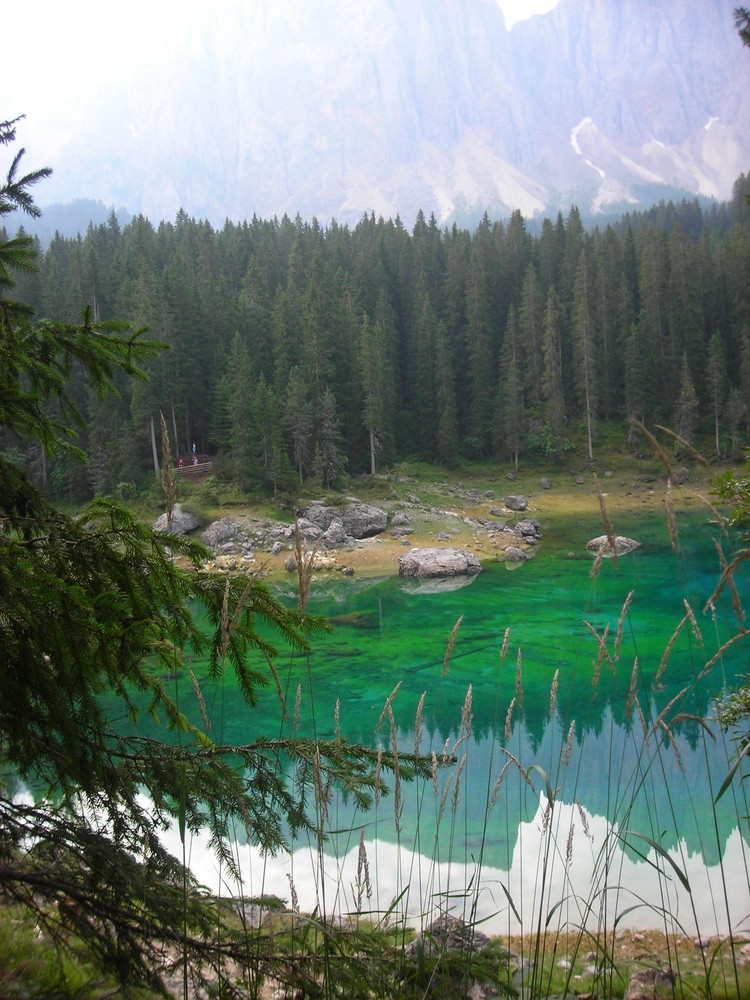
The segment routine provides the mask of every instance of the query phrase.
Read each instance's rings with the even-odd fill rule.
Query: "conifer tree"
[[[746,416],[748,407],[746,399],[737,387],[732,387],[729,392],[726,407],[726,414],[727,426],[730,439],[730,454],[732,458],[736,457],[739,451],[740,435],[740,427]]]
[[[498,442],[498,453],[504,450],[510,453],[515,470],[517,469],[522,442],[525,413],[524,395],[519,346],[519,335],[515,309],[511,306],[502,349],[498,396],[498,426],[501,430]]]
[[[441,321],[438,325],[435,335],[435,406],[437,422],[435,435],[436,457],[440,463],[450,468],[457,463],[459,443],[454,371],[445,324]]]
[[[750,9],[743,7],[736,7],[734,11],[735,26],[739,36],[745,46],[750,47]]]
[[[246,489],[252,481],[252,473],[258,464],[258,428],[254,418],[253,405],[253,391],[250,355],[246,339],[237,333],[233,339],[229,358],[226,377],[229,424],[229,441],[232,466],[237,482]]]
[[[725,409],[727,377],[725,351],[719,333],[714,333],[709,341],[706,365],[706,387],[713,417],[715,453],[718,458],[721,454],[720,439],[720,419]]]
[[[534,267],[530,264],[527,268],[523,281],[520,310],[518,315],[519,351],[518,363],[519,371],[524,371],[525,387],[530,406],[538,409],[541,403],[542,379],[542,349],[544,302],[546,293],[542,293]]]
[[[561,320],[561,308],[554,286],[548,292],[543,324],[543,381],[542,386],[544,403],[545,425],[547,436],[546,449],[552,456],[559,456],[564,443],[566,416],[562,374],[559,328]]]
[[[221,921],[221,909],[161,843],[159,831],[173,821],[183,834],[208,827],[218,857],[231,864],[230,840],[240,828],[249,842],[274,852],[294,833],[313,828],[305,807],[310,789],[286,781],[288,767],[338,783],[364,807],[385,766],[394,769],[393,756],[334,741],[249,739],[243,746],[224,746],[186,716],[163,680],[185,673],[190,654],[204,652],[214,681],[231,670],[250,709],[275,651],[270,635],[303,650],[324,623],[277,603],[257,579],[221,578],[202,572],[203,547],[174,535],[152,533],[115,502],[96,500],[73,518],[47,502],[12,456],[0,452],[0,749],[0,896],[30,911],[39,935],[61,952],[83,953],[117,980],[122,989],[142,985],[163,993],[162,962],[169,950],[215,969],[213,988],[225,993],[227,959],[247,959],[246,943]],[[94,323],[88,310],[78,325],[35,319],[28,306],[12,298],[14,272],[33,268],[33,240],[0,238],[0,431],[39,445],[47,452],[81,456],[74,437],[84,420],[68,381],[74,369],[95,393],[106,397],[118,372],[142,378],[141,365],[160,349],[123,325]],[[30,190],[48,171],[20,174],[18,154],[0,188],[0,218],[16,207],[35,214]],[[171,730],[172,742],[121,729],[120,721],[147,713]],[[14,142],[17,122],[0,122],[0,148]],[[399,776],[404,781],[416,760],[399,752]],[[182,555],[195,569],[189,575],[176,567],[173,556]],[[190,608],[200,603],[207,624],[200,628]],[[19,781],[44,797],[19,796]],[[270,631],[261,636],[257,622],[264,622]]]
[[[343,450],[343,437],[341,432],[335,397],[330,389],[326,388],[322,394],[318,416],[318,435],[316,443],[316,470],[320,476],[326,489],[336,482],[344,471],[346,464],[346,457]]]
[[[296,365],[289,373],[286,391],[285,416],[291,439],[294,464],[297,470],[300,484],[304,482],[304,470],[308,461],[313,432],[313,411],[307,383],[300,369]]]
[[[379,322],[371,323],[369,317],[365,315],[360,332],[360,374],[364,398],[364,407],[362,417],[369,439],[370,474],[374,476],[376,472],[376,455],[381,452],[389,433],[390,414],[392,410],[391,399],[391,378],[388,368],[382,328]]]
[[[284,447],[284,433],[278,398],[272,385],[261,375],[255,387],[253,398],[253,416],[260,453],[259,463],[264,481],[273,487],[273,492],[293,479],[293,471]]]
[[[437,315],[428,294],[424,292],[419,303],[419,311],[414,323],[412,336],[413,348],[413,373],[410,394],[412,401],[414,424],[413,422],[412,440],[418,454],[428,460],[434,456],[436,448],[436,425],[434,420],[436,391],[435,378]]]
[[[645,424],[647,412],[647,405],[650,394],[647,376],[649,364],[643,341],[640,324],[634,321],[631,325],[626,342],[624,364],[624,390],[627,419],[631,421],[635,420]],[[629,422],[628,442],[632,443],[636,432],[634,423]]]
[[[490,243],[489,228],[486,219],[474,238],[467,285],[467,352],[469,407],[468,413],[470,440],[475,450],[482,456],[491,450],[493,434],[492,429],[497,358],[494,348],[494,328],[499,324],[491,303],[489,264],[488,258]]]
[[[597,346],[590,305],[591,295],[589,271],[585,253],[582,253],[577,270],[573,296],[573,361],[575,369],[577,396],[586,421],[587,437],[587,451],[589,459],[593,460],[593,443],[598,395]]]
[[[742,396],[745,401],[750,401],[750,323],[746,323],[741,330],[740,353],[739,389]],[[746,436],[750,436],[750,405],[746,405],[744,417]]]
[[[689,444],[692,442],[700,411],[698,398],[692,377],[686,353],[683,354],[680,377],[680,391],[674,405],[674,422],[676,433]]]

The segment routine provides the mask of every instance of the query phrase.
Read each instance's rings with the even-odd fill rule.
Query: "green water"
[[[732,835],[747,840],[747,805],[734,799],[741,787],[724,796],[716,810],[713,803],[734,749],[712,721],[713,740],[696,719],[711,716],[713,698],[748,669],[746,643],[740,642],[701,680],[699,675],[720,644],[737,631],[728,595],[719,600],[715,613],[703,612],[720,572],[713,539],[721,536],[702,511],[678,516],[679,552],[673,552],[663,517],[641,515],[620,519],[614,530],[642,541],[642,546],[616,563],[606,560],[593,580],[585,542],[602,531],[596,519],[543,521],[544,538],[534,558],[513,572],[492,561],[474,581],[458,589],[415,593],[399,577],[371,580],[321,576],[313,585],[310,610],[335,620],[335,633],[317,638],[310,656],[280,656],[277,666],[290,714],[285,723],[273,688],[263,691],[258,708],[249,710],[226,677],[211,704],[215,738],[239,742],[291,733],[296,691],[301,690],[298,732],[328,738],[335,735],[337,702],[340,732],[351,742],[390,747],[390,723],[377,724],[387,698],[401,684],[392,704],[399,750],[413,751],[416,706],[425,693],[420,751],[439,754],[457,740],[466,693],[471,688],[472,735],[455,750],[458,761],[466,755],[455,800],[456,766],[440,771],[437,791],[405,787],[398,825],[385,799],[370,815],[358,815],[344,802],[335,802],[328,826],[341,830],[364,825],[368,836],[430,858],[510,872],[518,859],[522,832],[540,825],[539,811],[546,801],[544,776],[533,769],[534,789],[528,787],[514,764],[492,796],[509,751],[525,770],[534,765],[544,770],[555,798],[560,853],[575,822],[579,840],[587,820],[646,835],[665,849],[717,866]],[[693,609],[701,635],[686,624],[675,641],[663,672],[655,684],[666,645],[685,614],[685,600]],[[651,732],[651,724],[684,688],[688,688],[665,713],[669,724],[678,713],[694,717]],[[624,851],[627,862],[639,862],[639,840],[630,837]],[[591,629],[603,636],[608,625],[607,658],[595,666],[600,646]],[[642,716],[632,701],[631,676],[636,657],[639,667],[636,690]],[[448,665],[444,662],[448,640],[458,618],[462,617]],[[330,851],[347,851],[351,838],[331,837]],[[551,687],[557,671],[557,695],[550,712]],[[738,540],[722,539],[724,551],[730,554]],[[202,664],[192,666],[209,691]],[[193,697],[188,685],[180,693],[184,705]],[[440,816],[440,799],[449,780],[445,808]],[[623,631],[616,656],[615,641],[620,619]],[[501,655],[506,629],[510,630],[505,659]],[[286,599],[297,600],[290,583]],[[621,609],[631,594],[627,615]]]

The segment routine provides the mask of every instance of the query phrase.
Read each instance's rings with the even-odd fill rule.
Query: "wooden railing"
[[[173,470],[176,475],[184,476],[189,478],[194,477],[201,477],[210,474],[212,470],[212,461],[208,460],[195,463],[184,464],[183,466],[177,465]]]

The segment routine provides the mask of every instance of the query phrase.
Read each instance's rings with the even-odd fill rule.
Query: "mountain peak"
[[[561,0],[551,12],[519,22],[508,32],[498,0],[468,0],[439,6],[428,0],[342,0],[333,11],[327,0],[223,1],[187,9],[157,58],[142,66],[126,87],[105,86],[83,107],[53,163],[56,172],[44,194],[59,202],[84,195],[159,219],[173,217],[179,208],[213,221],[288,214],[350,223],[368,212],[412,220],[420,207],[443,223],[484,212],[507,214],[516,207],[528,216],[575,202],[586,212],[648,201],[666,188],[728,199],[734,180],[750,161],[749,60],[735,36],[731,9],[720,0],[686,6],[682,0]]]

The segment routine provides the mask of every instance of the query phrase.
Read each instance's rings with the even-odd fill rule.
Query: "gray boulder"
[[[527,556],[523,549],[515,546],[508,546],[504,551],[504,558],[506,562],[518,563],[526,561]]]
[[[689,478],[689,471],[687,467],[681,466],[673,469],[672,476],[672,480],[675,485],[683,485]]]
[[[670,971],[658,969],[646,969],[633,974],[623,995],[623,1000],[657,1000],[661,997],[674,996],[675,978]]]
[[[504,506],[508,509],[516,511],[524,511],[528,509],[528,499],[522,495],[509,495],[504,498],[503,501]]]
[[[201,535],[201,541],[209,548],[214,549],[223,544],[236,538],[239,532],[239,527],[235,522],[228,518],[222,518],[211,523]]]
[[[316,541],[321,537],[323,530],[317,525],[305,517],[297,518],[296,526],[302,540],[307,542],[312,541]],[[292,526],[288,528],[286,533],[288,538],[294,539],[295,527]]]
[[[532,538],[537,539],[541,537],[541,527],[538,521],[534,519],[522,519],[517,522],[513,528],[514,534],[522,538]]]
[[[429,956],[437,955],[444,956],[449,949],[459,951],[464,955],[479,951],[489,946],[490,940],[484,933],[471,924],[467,924],[462,920],[449,914],[442,914],[414,941],[405,948],[408,954],[422,953]]]
[[[335,518],[340,517],[340,512],[337,508],[325,505],[319,501],[313,501],[303,513],[303,517],[324,532],[330,527],[331,523]]]
[[[351,503],[344,510],[342,520],[345,533],[356,539],[366,538],[382,533],[387,528],[387,512],[372,505],[361,503]]]
[[[587,551],[594,555],[598,555],[605,558],[611,558],[613,554],[613,550],[607,535],[602,535],[592,539],[586,545]],[[629,553],[641,545],[641,543],[625,536],[614,536],[615,547],[614,554],[620,556]]]
[[[476,576],[481,570],[481,565],[475,554],[456,548],[437,548],[419,549],[415,548],[398,558],[399,576],[421,578],[450,577],[464,575]]]
[[[171,529],[168,525],[166,512],[157,518],[152,527],[155,532],[162,533],[170,533],[176,535],[184,535],[196,529],[199,525],[199,521],[197,517],[191,513],[183,510],[180,504],[174,504]]]
[[[329,532],[334,522],[339,521],[343,527],[342,541],[333,544],[343,544],[346,536],[352,539],[366,538],[382,533],[387,527],[387,512],[369,504],[354,502],[350,503],[342,510],[316,501],[310,504],[303,513],[303,521],[308,525],[313,525],[319,529],[320,535]],[[336,526],[333,530],[332,537],[341,535],[340,529]]]
[[[330,548],[344,545],[352,541],[351,537],[347,535],[342,521],[340,517],[335,517],[324,532],[322,536],[322,540],[326,546]]]

